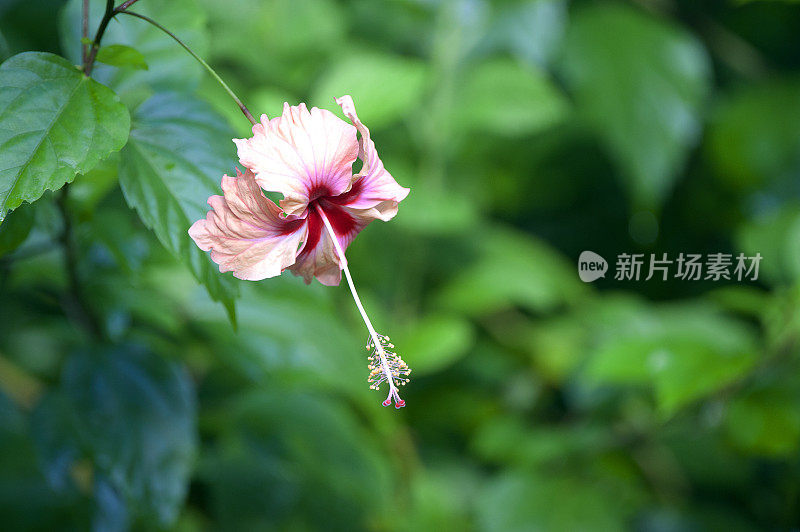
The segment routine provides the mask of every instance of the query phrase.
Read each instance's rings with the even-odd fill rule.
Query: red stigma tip
[[[400,400],[396,402],[395,407],[396,408],[401,408],[405,406],[405,402],[404,400]]]
[[[387,407],[391,405],[391,399],[386,399],[386,400],[382,402],[383,406]]]

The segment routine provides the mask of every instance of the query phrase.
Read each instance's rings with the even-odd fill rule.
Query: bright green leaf
[[[336,108],[333,98],[348,94],[352,96],[360,119],[370,128],[377,128],[394,122],[413,110],[420,100],[427,80],[426,66],[422,61],[385,54],[375,54],[359,52],[345,57],[333,65],[316,86],[311,101],[314,105],[331,109]]]
[[[232,318],[234,314],[234,297],[238,290],[231,275],[223,276],[207,255],[198,248],[188,235],[188,230],[193,222],[206,216],[208,196],[219,193],[222,174],[233,171],[235,150],[230,140],[232,136],[226,123],[208,105],[185,94],[157,94],[140,106],[134,115],[130,141],[122,152],[119,173],[120,183],[128,204],[138,212],[143,222],[153,230],[163,245],[188,266],[198,280],[206,286],[212,298],[223,302]]]
[[[796,202],[788,202],[773,212],[765,212],[745,222],[738,232],[737,241],[739,248],[748,256],[754,256],[759,252],[763,258],[759,270],[759,279],[776,284],[792,282],[800,277],[800,211]]]
[[[215,62],[232,66],[252,83],[261,86],[270,82],[306,92],[312,77],[316,78],[324,67],[330,64],[330,57],[337,57],[348,23],[353,19],[346,6],[333,0],[272,0],[255,2],[251,0],[229,0],[222,2],[215,0],[199,0],[208,14],[210,28],[214,37],[214,45],[210,51]],[[326,106],[332,104],[332,96],[323,101]],[[243,46],[242,36],[247,36],[247,45]],[[259,114],[268,110],[256,110]]]
[[[719,390],[741,378],[752,368],[758,358],[754,335],[748,326],[704,306],[676,305],[650,310],[640,304],[617,306],[618,312],[605,315],[593,315],[592,320],[598,331],[599,341],[585,368],[585,376],[595,383],[622,385],[642,385],[652,387],[659,409],[664,416],[670,416],[689,403]]]
[[[412,369],[413,374],[421,375],[436,372],[446,367],[465,355],[474,342],[474,332],[468,321],[447,315],[434,315],[424,317],[406,332],[397,336],[394,342],[397,346],[397,351]]]
[[[122,67],[126,66],[141,70],[147,70],[148,66],[142,53],[135,49],[129,46],[118,44],[111,44],[100,48],[97,54],[96,61],[113,66]]]
[[[468,228],[473,227],[478,223],[479,219],[476,205],[469,196],[458,191],[421,179],[416,186],[402,180],[400,176],[414,175],[412,171],[400,165],[392,165],[390,169],[391,173],[402,184],[412,186],[412,192],[401,204],[400,215],[395,219],[398,225],[416,233],[426,235],[451,235],[458,234]]]
[[[86,172],[111,153],[123,147],[128,137],[130,122],[128,112],[111,90],[85,76],[65,59],[48,53],[26,52],[10,58],[0,66],[0,149],[4,162],[0,175],[0,222],[8,211],[18,207],[23,201],[34,202],[48,189],[55,190],[74,179],[76,174]]]
[[[560,121],[567,113],[567,102],[561,94],[553,85],[543,71],[514,61],[503,59],[495,59],[481,64],[467,72],[466,77],[458,93],[459,103],[456,107],[456,121],[481,132],[488,131],[499,135],[510,136],[528,134],[542,130]]]
[[[548,311],[561,304],[572,302],[582,293],[584,288],[571,264],[547,244],[528,235],[500,227],[487,229],[483,227],[473,235],[478,245],[478,256],[475,261],[462,267],[450,281],[446,283],[436,297],[436,301],[445,308],[473,315],[485,315],[517,305],[536,311]]]
[[[702,45],[690,34],[634,9],[620,4],[600,4],[577,12],[568,32],[563,69],[567,84],[574,93],[578,109],[584,116],[621,167],[631,200],[641,208],[657,208],[671,188],[701,132],[701,112],[710,81],[709,59]]]
[[[624,507],[619,493],[612,492],[596,483],[560,475],[552,476],[528,474],[515,471],[506,473],[485,485],[478,509],[478,531],[513,532],[527,530],[573,530],[616,531],[625,529],[626,516],[622,511]]]
[[[798,395],[772,388],[757,391],[735,399],[729,404],[726,427],[729,438],[740,448],[746,451],[771,456],[792,455],[800,445],[800,412],[796,407]]]
[[[545,321],[539,321],[526,335],[520,335],[525,343],[524,348],[530,352],[536,366],[537,371],[545,378],[553,382],[562,383],[585,358],[586,328],[579,322],[570,316],[566,318],[558,318]]]

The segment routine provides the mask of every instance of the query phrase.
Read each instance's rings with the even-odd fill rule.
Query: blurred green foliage
[[[346,291],[284,277],[251,284],[221,274],[185,233],[237,161],[232,136],[248,136],[250,126],[216,83],[173,41],[141,20],[121,16],[111,21],[92,80],[83,80],[68,64],[80,62],[80,0],[13,0],[0,3],[0,60],[31,49],[66,56],[18,56],[0,69],[0,108],[9,110],[9,85],[31,89],[31,109],[46,122],[60,91],[18,69],[88,92],[112,89],[122,102],[98,99],[97,113],[75,112],[49,136],[72,173],[53,177],[48,187],[34,178],[54,167],[48,153],[32,159],[24,187],[3,210],[28,199],[0,224],[0,527],[6,530],[604,530],[782,530],[800,527],[800,32],[800,5],[789,1],[391,0],[141,0],[132,8],[161,22],[207,59],[256,114],[278,115],[285,100],[336,109],[332,97],[351,93],[389,171],[412,192],[391,224],[374,223],[349,247],[349,261],[374,323],[389,334],[413,370],[403,411],[386,410],[368,386],[362,326]],[[614,281],[612,259],[619,253],[762,253],[759,282]],[[590,286],[576,275],[576,256],[588,248],[609,259],[613,271]],[[0,180],[27,151],[18,146],[0,150]],[[111,136],[125,130],[123,103],[132,120],[126,147],[109,156]],[[91,0],[91,35],[106,2]],[[18,130],[5,113],[0,142]],[[58,187],[73,176],[68,195],[44,190]],[[69,132],[108,130],[86,138]]]

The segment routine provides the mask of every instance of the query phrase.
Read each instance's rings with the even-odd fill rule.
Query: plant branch
[[[126,0],[126,1],[115,9],[116,13],[123,12],[129,7],[138,1],[139,0]]]
[[[105,13],[101,21],[94,39],[87,59],[84,65],[84,74],[90,77],[102,38],[110,21],[116,14],[113,3],[114,0],[107,0]]]
[[[120,12],[143,20],[156,27],[168,35],[173,39],[181,46],[207,70],[212,76],[223,88],[238,106],[246,118],[254,125],[258,122],[243,103],[233,91],[207,63],[175,35],[163,26],[154,20],[144,15],[138,13],[127,11],[118,11]]]

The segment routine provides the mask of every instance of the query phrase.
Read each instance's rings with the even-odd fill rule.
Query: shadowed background
[[[345,287],[306,286],[291,275],[256,283],[233,281],[193,248],[184,231],[205,212],[208,192],[237,163],[232,137],[248,136],[250,125],[218,85],[176,44],[138,19],[117,17],[103,44],[124,43],[142,51],[148,70],[97,65],[95,79],[112,87],[132,111],[133,127],[157,127],[137,116],[147,105],[168,113],[163,137],[141,137],[165,148],[153,167],[169,174],[168,192],[189,201],[184,218],[162,228],[130,208],[133,184],[117,154],[71,184],[69,205],[77,249],[72,265],[82,290],[70,288],[56,193],[13,211],[0,228],[0,524],[4,530],[140,529],[197,530],[639,530],[648,531],[789,529],[800,525],[800,283],[800,5],[791,1],[393,0],[140,0],[132,9],[157,19],[205,57],[256,114],[278,115],[284,101],[336,109],[333,97],[351,94],[389,172],[412,192],[393,221],[372,223],[348,249],[349,264],[372,320],[414,370],[400,412],[379,406],[384,394],[368,390],[364,328]],[[6,0],[0,4],[0,60],[25,50],[53,51],[80,62],[80,1]],[[614,280],[618,253],[762,254],[758,281]],[[584,285],[577,276],[577,256],[587,249],[610,261],[606,278]],[[92,0],[92,35],[105,2]],[[88,326],[76,305],[90,309]],[[228,319],[235,300],[237,328]]]

